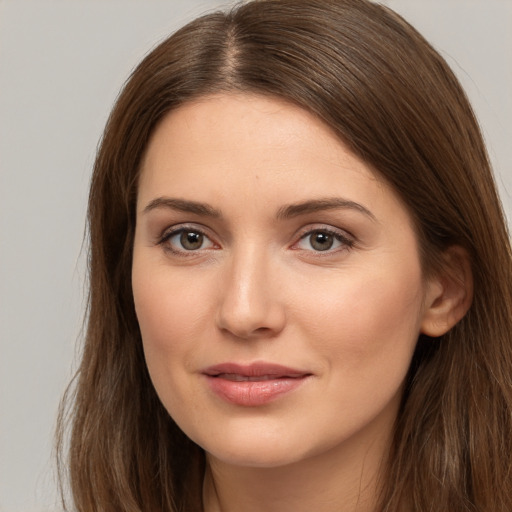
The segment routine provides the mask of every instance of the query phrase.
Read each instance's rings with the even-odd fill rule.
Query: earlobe
[[[473,280],[469,255],[465,249],[459,246],[452,246],[443,253],[444,265],[437,275],[429,280],[425,296],[425,308],[421,324],[421,333],[431,337],[439,337],[447,332],[464,317],[472,303],[473,293]]]

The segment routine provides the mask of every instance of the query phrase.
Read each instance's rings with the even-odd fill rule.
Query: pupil
[[[331,248],[333,244],[333,236],[327,233],[316,233],[312,235],[311,244],[314,249],[319,251],[323,251],[327,250]]]
[[[181,245],[187,250],[193,250],[198,249],[202,246],[203,240],[203,235],[199,233],[193,232],[182,232],[180,239]]]

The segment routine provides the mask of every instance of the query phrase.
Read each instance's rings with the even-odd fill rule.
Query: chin
[[[192,439],[204,449],[207,455],[225,464],[242,467],[267,468],[273,468],[291,464],[307,456],[307,447],[296,439],[290,438],[289,432],[287,436],[280,432],[271,431],[260,429],[250,429],[244,433],[241,429],[235,432],[226,431],[219,437],[214,435],[208,439]]]
[[[216,459],[221,462],[233,466],[252,468],[275,468],[289,465],[294,463],[303,458],[296,452],[290,452],[288,448],[284,449],[272,445],[263,447],[259,445],[252,449],[248,447],[236,447],[231,450],[223,450],[217,449],[213,451],[206,451],[207,457]]]

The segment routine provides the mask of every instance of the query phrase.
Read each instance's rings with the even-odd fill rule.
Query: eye
[[[179,234],[174,236],[169,240],[178,239],[182,249],[189,250],[196,250],[201,249],[205,241],[205,237],[202,233],[186,230],[188,231],[183,231]]]
[[[344,247],[347,248],[351,248],[355,243],[342,233],[326,229],[316,229],[306,232],[300,239],[296,246],[298,249],[305,250],[312,250],[316,252],[335,251]]]
[[[194,228],[181,227],[181,228],[171,230],[165,234],[159,242],[161,244],[174,253],[190,252],[208,249],[214,247],[214,244],[209,237],[199,230]]]

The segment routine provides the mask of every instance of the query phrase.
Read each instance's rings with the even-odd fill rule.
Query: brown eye
[[[204,242],[204,236],[202,233],[191,231],[183,231],[180,235],[180,243],[183,249],[191,251],[196,250],[201,248]]]
[[[209,236],[204,233],[199,229],[196,229],[192,227],[183,227],[177,226],[177,227],[164,235],[158,243],[167,251],[177,256],[185,256],[187,255],[191,256],[193,252],[202,252],[206,250],[215,249],[219,247],[211,240]]]
[[[331,249],[334,243],[334,235],[324,232],[315,232],[309,235],[310,240],[310,244],[313,249],[317,251],[325,251]]]
[[[343,233],[341,230],[327,229],[313,229],[301,235],[303,236],[294,247],[303,251],[309,251],[313,253],[323,252],[328,253],[335,253],[342,249],[351,249],[354,245],[354,241]]]

